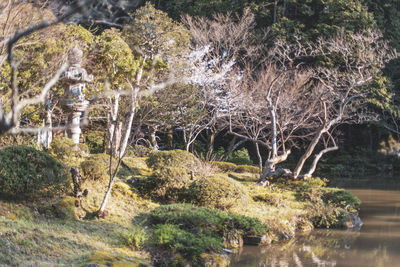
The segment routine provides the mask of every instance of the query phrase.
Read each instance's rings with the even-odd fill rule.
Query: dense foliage
[[[148,219],[149,224],[154,228],[153,241],[154,245],[167,250],[171,253],[181,253],[186,258],[199,263],[201,253],[210,252],[219,252],[223,247],[223,238],[233,231],[237,231],[243,236],[248,236],[263,235],[267,233],[269,228],[256,219],[216,210],[213,210],[202,207],[196,207],[186,204],[170,205],[162,206],[150,212]]]
[[[68,189],[68,184],[64,166],[48,154],[30,147],[22,146],[12,146],[0,150],[0,196],[6,199],[10,198],[15,199],[32,199],[40,197],[52,197],[56,194],[64,190]]]

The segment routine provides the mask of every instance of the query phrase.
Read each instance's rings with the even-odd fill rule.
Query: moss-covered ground
[[[226,165],[222,163],[210,164],[189,157],[190,161],[185,163],[183,152],[172,152],[172,157],[177,156],[182,163],[182,168],[169,158],[170,154],[145,157],[128,157],[124,159],[107,208],[107,215],[104,219],[91,216],[99,208],[108,183],[107,179],[87,179],[82,187],[89,190],[89,196],[82,198],[81,204],[67,192],[55,198],[26,203],[0,200],[0,265],[43,265],[78,266],[88,264],[97,264],[101,266],[134,266],[180,264],[190,261],[202,265],[209,256],[216,253],[212,260],[219,259],[217,266],[223,266],[227,262],[221,254],[221,248],[241,244],[240,239],[251,233],[264,236],[262,243],[268,243],[292,237],[298,231],[308,231],[315,227],[340,227],[342,219],[348,211],[356,211],[359,204],[358,200],[343,190],[326,188],[322,179],[311,179],[307,181],[298,181],[276,180],[268,187],[257,186],[258,175],[255,168],[250,166]],[[165,177],[167,173],[178,177]],[[167,190],[159,190],[162,185]],[[159,259],[168,256],[169,260]],[[202,210],[198,206],[208,207]],[[201,217],[206,219],[194,220]]]

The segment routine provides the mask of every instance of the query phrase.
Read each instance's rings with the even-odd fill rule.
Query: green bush
[[[86,158],[80,165],[83,173],[83,176],[92,180],[103,180],[108,178],[109,176],[109,172],[110,156],[106,154],[102,153],[100,154],[93,154]],[[112,172],[115,168],[117,163],[116,159],[113,159]]]
[[[147,183],[142,188],[143,191],[148,190],[148,194],[160,200],[165,201],[177,201],[183,198],[185,194],[185,189],[193,182],[190,178],[190,176],[184,169],[176,167],[165,167],[159,170],[158,170],[150,177],[143,182]]]
[[[102,131],[88,131],[88,133],[86,135],[86,144],[91,154],[102,153],[104,152],[104,132]]]
[[[79,166],[79,164],[83,159],[89,155],[89,151],[88,147],[84,144],[76,144],[70,139],[66,137],[55,137],[52,142],[49,150],[50,154],[60,161],[69,166]]]
[[[260,172],[258,167],[249,165],[238,165],[235,170],[235,172],[240,173],[248,173],[259,174],[259,172]]]
[[[342,189],[334,188],[323,188],[323,193],[322,198],[326,204],[327,203],[333,204],[338,207],[344,208],[349,207],[347,208],[358,209],[361,203],[361,202],[357,197],[350,193]]]
[[[232,232],[237,232],[244,236],[265,235],[270,229],[257,219],[202,207],[198,207],[188,204],[174,204],[161,206],[149,213],[148,221],[150,226],[154,227],[154,232],[152,241],[152,245],[171,252],[171,254],[180,253],[186,258],[200,265],[200,255],[206,252],[219,251],[223,246],[223,237]]]
[[[0,150],[0,196],[4,198],[25,199],[31,199],[39,197],[47,197],[68,188],[68,183],[65,171],[64,166],[48,154],[30,147],[22,146],[12,146]]]
[[[170,150],[172,151],[167,151],[153,152],[149,157],[147,161],[148,166],[155,170],[159,170],[166,167],[175,167],[182,168],[188,173],[192,171],[197,172],[197,170],[200,165],[199,159],[198,159],[192,154],[183,150]]]
[[[252,160],[251,160],[247,149],[245,147],[241,149],[234,152],[228,157],[228,161],[236,164],[249,165],[253,164]]]
[[[222,171],[225,172],[235,172],[238,166],[236,164],[228,162],[219,161],[215,161],[211,163]]]
[[[234,180],[230,178],[221,176],[212,176],[204,179],[200,179],[191,184],[188,190],[188,194],[193,202],[199,205],[211,208],[216,208],[224,210],[231,208],[233,206],[242,205],[246,205],[251,200],[245,188],[241,184]]]
[[[144,227],[137,226],[133,226],[133,227],[129,232],[125,233],[123,233],[121,237],[123,238],[124,244],[134,249],[135,249],[139,250],[143,248],[149,237],[149,234]]]
[[[142,145],[133,145],[135,146],[130,146],[127,148],[125,156],[128,157],[146,157],[155,152],[153,149],[146,147]]]

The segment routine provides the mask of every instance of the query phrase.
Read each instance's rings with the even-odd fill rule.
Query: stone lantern
[[[61,75],[60,80],[64,83],[65,87],[64,87],[66,95],[66,105],[71,112],[70,127],[70,136],[74,143],[78,145],[81,131],[80,124],[80,119],[82,114],[89,107],[89,102],[85,98],[84,92],[87,82],[93,82],[93,75],[88,75],[86,70],[81,67],[83,53],[82,50],[77,47],[75,47],[68,52],[68,60],[70,67]]]

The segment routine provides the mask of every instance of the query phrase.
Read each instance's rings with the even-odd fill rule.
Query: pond
[[[364,224],[360,231],[338,230],[317,230],[307,233],[300,233],[293,239],[286,242],[266,247],[258,247],[246,246],[233,258],[231,266],[254,266],[261,267],[268,266],[285,267],[294,266],[298,267],[315,266],[352,266],[400,266],[400,190],[397,184],[383,182],[374,188],[387,188],[385,189],[352,189],[348,190],[361,199],[360,216]],[[372,183],[363,183],[364,187]]]

